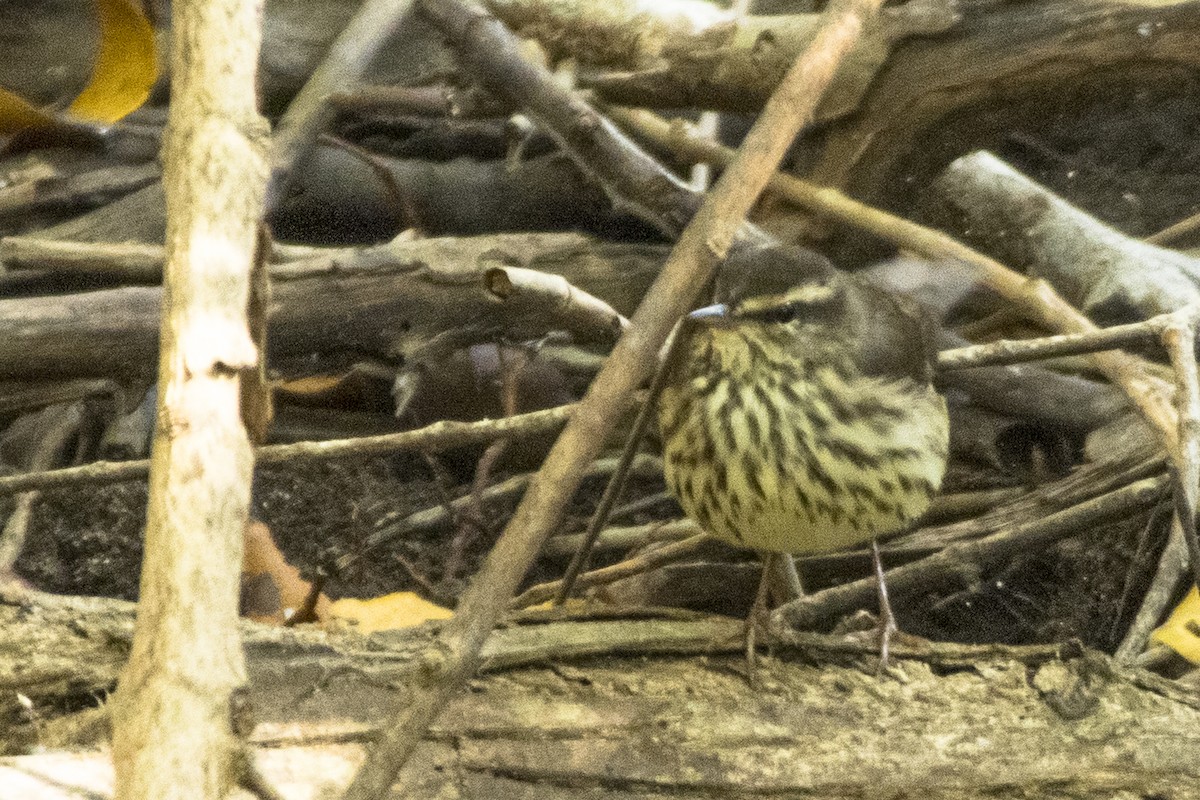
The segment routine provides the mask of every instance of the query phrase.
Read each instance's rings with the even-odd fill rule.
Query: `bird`
[[[811,555],[871,545],[880,589],[880,666],[887,664],[888,642],[896,627],[883,580],[876,539],[905,530],[926,511],[942,483],[947,461],[949,429],[946,401],[933,386],[934,323],[920,306],[838,270],[827,258],[808,248],[780,243],[736,248],[717,271],[712,304],[685,316],[668,359],[658,409],[666,482],[684,511],[709,534],[733,545],[758,551],[767,563],[748,627],[747,656],[753,666],[753,618],[766,600],[767,573],[776,554]]]

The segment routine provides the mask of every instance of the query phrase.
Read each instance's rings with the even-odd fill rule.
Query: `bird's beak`
[[[729,310],[727,304],[715,304],[692,311],[688,316],[689,319],[701,322],[714,322],[719,321],[727,317]]]

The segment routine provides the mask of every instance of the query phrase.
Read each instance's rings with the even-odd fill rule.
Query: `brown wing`
[[[931,382],[936,351],[934,321],[920,305],[906,298],[895,296],[850,276],[845,276],[849,284],[846,323],[851,339],[855,342],[859,365],[865,374],[883,377],[909,377],[923,385]]]

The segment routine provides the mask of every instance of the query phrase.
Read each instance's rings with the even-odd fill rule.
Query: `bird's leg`
[[[879,634],[880,656],[879,672],[883,672],[888,667],[890,640],[898,629],[895,617],[890,604],[879,547],[876,540],[872,540],[873,563],[877,584],[879,607]]]
[[[769,625],[768,607],[768,596],[772,572],[776,557],[776,553],[762,553],[763,568],[755,598],[746,623],[745,652],[751,681],[753,683],[756,665],[756,638],[757,628],[759,624]]]

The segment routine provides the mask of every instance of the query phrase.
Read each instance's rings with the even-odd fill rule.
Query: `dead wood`
[[[908,40],[876,77],[855,113],[830,128],[810,175],[819,184],[838,187],[867,202],[892,206],[906,195],[903,174],[928,175],[967,150],[991,147],[1008,131],[1023,127],[1022,114],[1034,130],[1074,96],[1110,92],[1114,82],[1147,86],[1174,82],[1200,65],[1200,56],[1193,44],[1200,21],[1200,4],[1192,0],[1153,0],[1144,3],[1107,0],[1039,0],[1033,3],[1007,4],[981,0],[960,2],[961,22],[941,36]]]
[[[505,436],[517,437],[550,433],[562,426],[576,405],[572,404],[493,420],[470,422],[443,420],[421,429],[336,440],[298,442],[262,446],[255,451],[256,461],[261,464],[280,463],[296,459],[326,459],[382,455],[406,450],[421,450],[430,452],[492,441]],[[83,465],[42,472],[0,476],[0,496],[31,489],[115,483],[143,479],[147,474],[150,462],[144,459],[118,462],[94,461]]]
[[[780,173],[773,177],[770,185],[779,195],[807,209],[829,217],[932,260],[958,262],[969,268],[973,277],[1008,302],[1023,315],[1050,330],[1063,333],[1096,332],[1096,325],[1061,297],[1047,284],[1029,279],[997,261],[943,233],[855,200],[841,191]],[[1104,351],[1090,356],[1113,383],[1118,385],[1145,416],[1169,450],[1177,448],[1177,417],[1169,402],[1170,388],[1144,360],[1118,351]],[[663,147],[684,154],[690,162],[707,161],[724,165],[730,163],[734,151],[649,113],[620,108],[607,110],[615,119]]]
[[[34,270],[44,274],[51,273],[78,278],[100,277],[114,279],[123,284],[158,284],[161,280],[165,251],[162,245],[137,242],[106,243],[57,240],[35,235],[9,235],[0,240],[0,263],[9,270]],[[338,255],[327,248],[321,248],[273,243],[271,247],[270,260],[275,263],[301,260],[320,255]]]
[[[592,170],[616,200],[633,205],[644,219],[679,237],[670,257],[633,317],[631,331],[621,339],[557,441],[497,543],[461,599],[458,612],[438,643],[443,663],[437,678],[394,718],[346,792],[346,800],[373,800],[387,791],[410,756],[419,736],[480,664],[481,649],[580,481],[583,468],[595,457],[614,426],[623,402],[650,371],[660,348],[678,319],[687,311],[722,259],[735,247],[749,247],[765,238],[744,219],[797,133],[808,122],[838,63],[857,39],[864,17],[870,17],[880,8],[878,0],[865,0],[828,12],[812,45],[791,67],[745,141],[739,154],[703,202],[643,151],[626,141],[609,121],[556,85],[548,74],[524,61],[512,35],[476,5],[450,0],[424,0],[422,8],[454,42],[461,62],[498,94],[522,108],[549,130],[583,169]]]
[[[265,205],[268,215],[291,190],[293,171],[303,167],[319,136],[334,120],[338,111],[329,101],[329,95],[340,87],[360,83],[365,72],[382,48],[397,31],[414,6],[412,0],[365,0],[340,32],[277,124],[272,135],[270,159],[270,174]]]
[[[529,235],[403,242],[367,249],[347,258],[322,257],[286,267],[296,279],[278,283],[272,297],[268,352],[274,369],[301,375],[344,366],[363,357],[417,364],[442,358],[452,349],[503,335],[519,340],[539,337],[552,330],[568,330],[581,342],[611,344],[621,327],[615,314],[601,306],[581,306],[564,282],[556,288],[558,301],[550,304],[539,291],[517,291],[511,281],[499,294],[494,272],[515,265],[556,269],[603,289],[616,287],[622,303],[632,303],[638,287],[651,279],[660,253],[644,246],[596,245],[578,236]],[[129,287],[81,294],[0,301],[0,369],[4,377],[149,376],[156,351],[160,289],[145,287]]]
[[[513,165],[501,159],[458,158],[446,161],[395,158],[375,153],[367,161],[335,146],[319,146],[308,156],[304,169],[292,177],[294,193],[281,199],[269,219],[278,239],[321,245],[370,244],[389,239],[411,226],[433,235],[449,231],[459,235],[520,230],[558,230],[574,228],[613,233],[645,233],[645,226],[633,223],[627,213],[615,212],[602,191],[561,155],[538,156]],[[110,242],[161,242],[165,225],[161,184],[155,183],[94,210],[42,230],[38,235],[52,239]]]
[[[888,541],[884,553],[912,561],[887,575],[894,596],[941,595],[976,587],[981,581],[1017,556],[1029,557],[1063,539],[1087,533],[1093,526],[1119,518],[1145,519],[1165,499],[1165,458],[1160,454],[1148,454],[1145,443],[1134,440],[1097,463],[1083,465],[1070,474],[994,505],[967,519],[926,525]],[[875,600],[873,577],[818,592],[785,607],[799,610],[793,624],[802,629],[823,624],[861,608],[871,608]],[[629,547],[669,541],[685,555],[699,548],[701,544],[682,537],[699,538],[700,528],[688,519],[627,530],[607,530],[603,534]],[[711,588],[679,591],[679,579],[652,576],[634,585],[626,584],[612,594],[624,598],[637,597],[654,604],[691,603]],[[650,562],[637,555],[617,565],[585,574],[585,585],[610,584],[675,559],[673,549],[649,552]],[[818,574],[836,563],[853,559],[856,554],[837,554],[804,559],[807,572]],[[532,586],[518,600],[529,603],[539,602],[557,587]],[[736,598],[741,594],[722,580],[720,593],[728,595],[732,614],[740,613]],[[947,513],[935,502],[934,515]],[[718,544],[716,559],[727,557]],[[710,546],[705,556],[715,557]]]
[[[1109,796],[1113,792],[1187,792],[1192,772],[1179,772],[1174,748],[1191,740],[1169,741],[1170,756],[1152,752],[1167,736],[1163,699],[1137,691],[1118,673],[1064,650],[1065,671],[1039,667],[1055,654],[1000,648],[992,653],[937,645],[935,655],[899,648],[895,655],[923,658],[935,668],[905,665],[902,688],[867,682],[844,663],[868,655],[872,644],[862,638],[799,652],[825,665],[820,672],[789,664],[770,664],[764,693],[743,692],[736,665],[722,654],[740,649],[736,622],[571,628],[560,621],[501,629],[484,652],[483,670],[510,669],[472,682],[417,747],[413,764],[401,778],[413,791],[577,796],[580,790],[623,797],[661,795],[663,792],[697,797],[753,792],[774,795],[845,796],[879,792],[931,794],[933,797],[1032,792],[1080,797]],[[272,343],[272,356],[289,375],[378,361],[440,366],[447,348],[495,337],[515,319],[487,305],[497,298],[461,303],[464,290],[494,294],[503,284],[520,286],[521,267],[567,275],[568,281],[607,301],[614,311],[628,315],[643,297],[666,251],[652,244],[639,248],[585,241],[577,248],[542,250],[514,236],[493,250],[470,241],[446,282],[431,280],[414,294],[396,286],[450,260],[438,251],[388,266],[372,250],[317,253],[298,265],[274,265],[279,304],[311,284],[313,300],[274,325],[289,341]],[[363,154],[348,145],[323,145],[298,173],[301,191],[287,199],[273,219],[277,233],[298,241],[374,242],[411,228],[422,234],[575,225],[582,216],[590,230],[625,232],[626,221],[592,180],[598,175],[613,196],[617,186],[645,192],[629,208],[656,217],[658,229],[673,229],[687,214],[671,207],[682,196],[604,147],[603,157],[569,166],[561,155],[486,164],[464,159],[435,164],[423,159]],[[933,512],[955,515],[891,543],[891,554],[899,561],[953,547],[941,561],[913,562],[899,589],[972,596],[997,569],[1021,570],[1034,551],[1107,514],[1130,512],[1118,525],[1122,534],[1142,527],[1152,563],[1166,479],[1164,458],[1131,452],[1154,436],[1144,432],[1117,446],[1098,445],[1104,461],[1061,480],[1041,469],[1018,475],[1041,488],[982,490],[945,498]],[[1038,46],[933,76],[934,96],[924,86],[900,86],[913,107],[888,106],[877,87],[896,89],[909,58],[994,35],[986,16],[1036,18],[1048,8],[1064,17],[1097,12],[1095,1],[1034,0],[1019,7],[983,0],[960,0],[968,26],[940,35],[869,43],[867,66],[817,110],[828,137],[844,153],[848,184],[877,168],[871,159],[883,159],[891,171],[876,195],[893,197],[908,165],[944,156],[923,137],[960,113],[977,115],[989,137],[996,96],[1024,97],[1025,86],[997,90],[996,62],[1028,68],[1024,59],[1051,54],[1031,68],[1033,93],[1055,84],[1059,69],[1068,85],[1085,80],[1077,65],[1056,63],[1074,54],[1061,43],[1012,29]],[[306,639],[299,645],[247,628],[254,705],[267,710],[254,739],[277,749],[269,757],[297,743],[283,725],[301,715],[324,720],[306,740],[347,742],[357,760],[360,743],[379,736],[384,719],[410,697],[419,698],[443,664],[437,642],[415,633],[411,641],[403,633],[367,641],[341,635]],[[778,55],[807,35],[801,19],[753,18],[737,29],[722,25],[679,39],[645,24],[630,47],[638,74],[584,73],[585,80],[605,91],[694,99],[699,103],[760,103]],[[997,367],[945,375],[951,395],[970,394],[978,437],[962,445],[966,414],[955,414],[959,444],[999,462],[995,442],[1022,425],[1078,436],[1106,423],[1125,405],[1113,386],[1031,367]],[[265,101],[276,108],[305,80],[356,4],[331,4],[327,0],[273,0],[266,24],[291,16],[264,58]],[[68,611],[88,635],[88,645],[64,640],[63,655],[83,654],[108,661],[35,670],[29,692],[39,711],[88,689],[104,690],[128,643],[128,634],[92,624],[92,616]],[[150,360],[156,333],[140,321],[143,303],[117,294],[101,310],[113,323],[95,326],[117,348],[103,353],[91,336],[77,332],[78,365],[101,364],[126,377]],[[103,241],[162,240],[161,188],[151,187],[47,233]],[[560,8],[553,0],[493,0],[492,7],[524,15],[524,32],[549,42],[552,57],[612,46],[623,32],[615,14],[589,45],[574,26],[577,18],[553,18],[539,26],[530,13]],[[425,19],[405,20],[404,46],[387,48],[373,69],[405,75],[432,69],[438,85],[455,71]],[[457,498],[449,482],[441,491],[442,507],[419,503],[411,516],[397,518],[393,533],[426,530],[485,498],[498,498],[523,490],[527,475]],[[536,337],[539,324],[596,332],[608,312],[576,307],[545,314],[543,295],[529,300],[539,310],[510,329]],[[1075,316],[1015,277],[1006,284],[1009,299],[1038,308],[1026,313],[1043,324],[1080,329]],[[605,530],[609,549],[643,546],[696,532],[688,521]],[[1109,31],[1094,16],[1081,29],[1085,61],[1138,60],[1151,50],[1099,53],[1089,36],[1127,42],[1129,30]],[[1105,367],[1132,395],[1154,393],[1153,369],[1121,355]],[[697,592],[736,596],[739,584],[725,564],[690,564]],[[873,594],[852,583],[849,595],[824,595],[810,619],[873,603]],[[806,579],[854,572],[854,553],[805,563]],[[1120,740],[1121,753],[1140,765],[1118,773],[1101,760],[1099,742]],[[593,145],[590,117],[576,119],[559,137],[582,151]],[[129,264],[140,282],[157,277],[157,251],[134,250]],[[911,247],[912,230],[877,222],[863,226],[873,233]],[[0,286],[53,286],[54,276],[2,276]],[[1189,3],[1152,0],[1139,6],[1153,20]],[[326,774],[345,785],[353,768],[349,760],[324,763]],[[993,326],[1002,336],[1028,332],[1013,312]],[[113,336],[129,320],[151,346]],[[484,325],[458,331],[461,320],[484,307]],[[616,597],[664,597],[623,583]],[[1144,588],[1131,565],[1129,583],[1131,609]],[[459,281],[459,273],[490,271],[491,282]],[[1153,414],[1154,398],[1141,400],[1157,424],[1170,428],[1169,415]],[[80,296],[59,299],[92,322]],[[75,255],[49,266],[65,270],[87,264]],[[925,129],[896,131],[892,122],[924,121]],[[1086,504],[1067,522],[1046,515]],[[839,691],[851,698],[846,715],[836,718]],[[1119,19],[1128,19],[1129,2],[1108,6]],[[650,654],[696,655],[699,659],[647,659]],[[540,119],[571,122],[552,106]],[[1132,711],[1151,703],[1147,727]],[[40,725],[42,743],[54,743],[51,725]],[[987,542],[987,549],[969,548],[993,533],[1008,536]],[[114,394],[111,384],[91,386],[84,392]],[[514,99],[492,100],[492,111],[509,108]],[[0,659],[5,651],[3,609],[0,608]],[[1149,37],[1156,46],[1165,33],[1151,24]],[[1079,373],[1083,360],[1054,366]],[[1177,560],[1180,549],[1168,546],[1163,561]],[[303,423],[327,409],[305,409]],[[328,754],[303,751],[312,764]],[[777,32],[747,36],[763,24]],[[41,620],[36,602],[22,609]],[[896,12],[918,9],[920,2],[897,6]],[[996,472],[1013,481],[1012,464]],[[968,619],[991,633],[991,621]],[[895,738],[883,738],[883,728],[900,730]],[[1065,751],[1062,766],[1047,755]],[[12,396],[12,404],[27,402],[27,393]],[[913,709],[892,704],[905,695]]]
[[[420,744],[403,778],[424,796],[457,789],[497,796],[534,791],[539,798],[578,797],[580,791],[621,798],[660,796],[664,790],[689,799],[753,791],[756,795],[832,797],[884,792],[950,798],[966,796],[1023,797],[1037,790],[1065,798],[1108,798],[1122,791],[1189,797],[1196,777],[1194,731],[1200,730],[1200,698],[1185,693],[1172,700],[1140,687],[1140,673],[1115,669],[1100,655],[1056,648],[1029,649],[1024,664],[1018,648],[962,648],[974,667],[945,671],[955,662],[930,650],[929,662],[900,661],[900,680],[877,678],[852,665],[866,648],[846,639],[804,637],[780,652],[799,647],[820,666],[768,659],[762,666],[762,687],[752,691],[736,670],[739,622],[703,619],[552,623],[499,630],[484,658],[490,671],[454,700]],[[244,624],[250,680],[246,706],[254,711],[251,737],[266,765],[285,748],[300,747],[324,774],[299,777],[306,784],[349,780],[349,764],[420,673],[427,632],[400,632],[368,639],[351,634],[328,635]],[[107,687],[128,646],[132,614],[127,603],[78,600],[60,605],[0,606],[0,685],[40,698]],[[0,765],[7,786],[11,771],[37,762],[24,759]],[[706,653],[708,659],[677,659],[669,653]],[[1114,745],[1119,748],[1121,769],[1114,768]]]
[[[39,179],[26,184],[0,190],[0,222],[11,223],[16,218],[25,218],[32,213],[52,209],[71,211],[91,205],[100,205],[140,189],[161,179],[161,168],[155,163],[141,165],[106,167],[64,176]]]
[[[954,161],[929,187],[924,207],[933,224],[958,235],[1002,261],[1051,283],[1064,297],[1101,324],[1168,313],[1200,299],[1200,262],[1188,255],[1130,238],[1047,190],[987,152],[978,152]]]
[[[569,6],[552,0],[492,1],[490,7],[521,34],[535,36],[553,53],[570,53],[587,65],[601,68],[584,72],[581,84],[595,90],[603,99],[621,104],[660,108],[697,108],[747,112],[760,110],[794,59],[812,43],[819,14],[704,18],[702,14],[666,20],[659,28],[633,30],[643,22],[618,3],[601,11],[591,8],[576,17],[570,11],[555,13],[557,6]],[[883,10],[842,64],[816,112],[816,121],[823,124],[853,113],[896,49],[910,38],[937,37],[954,28],[959,19],[954,4],[943,0],[919,0]],[[579,41],[582,30],[588,33],[586,46]],[[626,46],[631,40],[638,43],[636,48]]]
[[[1032,522],[1007,526],[980,540],[950,544],[928,558],[887,571],[887,581],[892,593],[955,591],[976,584],[982,574],[1024,553],[1034,552],[1062,539],[1109,520],[1141,513],[1163,499],[1169,482],[1160,477],[1141,480],[1096,499],[1086,501]],[[873,576],[818,592],[787,604],[775,612],[791,626],[803,629],[837,618],[872,602],[878,589]]]

